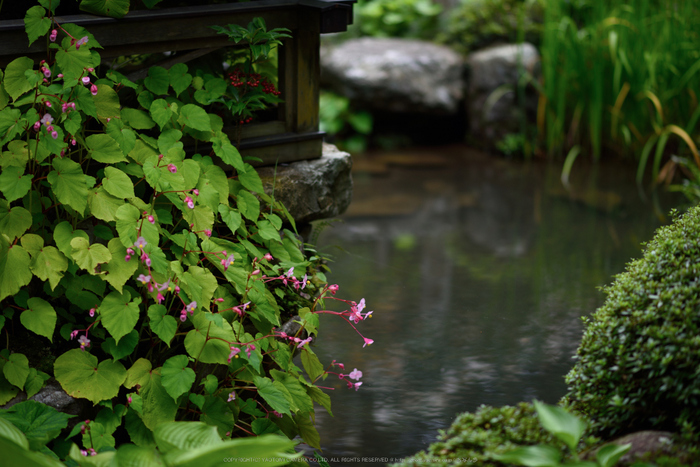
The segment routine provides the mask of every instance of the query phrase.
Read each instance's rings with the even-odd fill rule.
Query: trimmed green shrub
[[[508,43],[516,42],[522,33],[522,39],[538,45],[543,25],[543,0],[475,0],[465,2],[453,10],[450,14],[446,31],[439,39],[462,53],[467,53],[497,43]]]
[[[613,435],[650,428],[683,431],[688,435],[697,434],[700,411],[700,297],[700,207],[695,207],[681,217],[674,212],[672,225],[660,228],[652,241],[647,244],[642,258],[632,261],[611,286],[604,288],[608,300],[591,318],[584,318],[587,327],[576,356],[577,362],[566,378],[570,388],[564,400],[574,409],[592,419],[592,429],[596,434]]]
[[[480,406],[475,413],[466,412],[460,415],[447,431],[441,430],[437,441],[430,446],[427,451],[422,451],[395,465],[403,467],[424,465],[439,466],[475,465],[486,466],[499,466],[506,465],[494,459],[494,457],[522,446],[541,444],[550,444],[561,449],[562,454],[569,454],[569,450],[564,443],[553,436],[540,425],[535,409],[531,403],[520,403],[515,406],[494,407],[485,405]],[[585,440],[587,446],[592,445],[593,439]]]

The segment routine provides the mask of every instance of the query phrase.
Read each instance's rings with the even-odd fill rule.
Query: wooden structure
[[[268,122],[245,125],[242,130],[239,149],[244,156],[254,156],[263,160],[263,165],[320,157],[323,134],[319,129],[320,34],[345,31],[352,22],[352,5],[356,0],[256,0],[249,2],[138,11],[131,11],[122,19],[85,15],[55,17],[59,23],[74,23],[86,28],[104,48],[98,52],[104,59],[127,55],[176,51],[191,51],[172,60],[157,64],[167,68],[175,63],[190,60],[220,48],[234,45],[225,35],[218,34],[209,26],[233,24],[246,25],[255,17],[263,17],[268,28],[286,28],[291,30],[292,39],[285,39],[279,51],[278,83],[283,103],[278,106],[277,118]],[[27,38],[22,20],[0,21],[0,66],[4,66],[16,57],[27,56],[40,60],[46,56],[45,42],[38,40],[27,50]],[[233,141],[237,141],[236,128],[225,129]]]

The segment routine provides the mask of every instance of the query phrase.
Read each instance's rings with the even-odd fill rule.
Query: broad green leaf
[[[176,96],[179,96],[181,92],[185,90],[191,83],[193,78],[188,72],[187,74],[188,68],[184,63],[177,63],[170,68],[169,72],[170,84],[175,92]]]
[[[142,386],[139,392],[143,400],[142,419],[144,423],[149,429],[154,430],[161,424],[174,421],[178,406],[173,400],[162,385],[161,378],[157,369],[149,374],[145,382]]]
[[[115,440],[111,432],[108,431],[106,427],[97,421],[90,422],[90,432],[83,434],[82,438],[83,440],[83,445],[88,446],[93,446],[95,450],[99,451],[105,448],[113,448],[115,445]]]
[[[38,297],[33,297],[27,300],[27,309],[21,313],[20,320],[23,326],[29,330],[39,335],[46,337],[53,343],[53,335],[57,320],[56,312],[51,304],[43,299]]]
[[[93,60],[93,56],[88,47],[82,47],[78,49],[71,47],[67,50],[61,49],[56,53],[55,60],[64,76],[64,82],[68,83],[74,80],[79,80],[83,75],[86,68],[95,67],[96,65]],[[85,89],[89,94],[89,90]]]
[[[29,450],[29,444],[27,439],[23,432],[11,422],[6,420],[2,417],[0,417],[0,439],[8,442],[25,450]]]
[[[128,154],[133,160],[142,165],[149,158],[158,154],[155,150],[141,140],[136,140],[134,147]]]
[[[555,467],[560,465],[561,452],[556,448],[549,445],[537,445],[535,446],[520,447],[502,454],[496,454],[492,456],[497,460],[504,463],[511,464],[524,465],[530,467]]]
[[[215,154],[224,162],[234,167],[238,172],[245,172],[245,167],[242,158],[237,148],[231,144],[228,138],[225,134],[212,138],[211,140]]]
[[[240,227],[242,220],[241,215],[238,211],[227,206],[223,204],[220,204],[218,210],[222,220],[233,233]]]
[[[66,119],[63,123],[65,130],[70,134],[78,134],[82,126],[82,119],[81,112],[71,112],[66,115]]]
[[[167,70],[165,68],[158,66],[151,66],[148,71],[148,75],[144,80],[144,84],[149,91],[156,95],[163,95],[167,94],[170,82],[170,77]]]
[[[291,401],[292,411],[303,413],[309,413],[313,411],[313,403],[306,391],[299,381],[299,379],[287,373],[272,369],[270,371],[270,375],[276,383],[279,383],[283,385],[292,398]]]
[[[0,234],[6,235],[11,239],[13,239],[21,236],[32,226],[32,218],[31,213],[24,208],[19,206],[16,206],[8,210],[4,201],[0,200]]]
[[[68,424],[68,420],[74,416],[60,412],[54,408],[45,404],[31,400],[28,400],[14,405],[8,409],[0,411],[0,418],[1,418],[11,423],[21,430],[29,442],[30,449],[35,450],[39,450],[50,441],[56,438],[60,433]]]
[[[30,256],[20,245],[11,245],[6,236],[0,235],[0,300],[17,293],[20,289],[31,281],[32,274],[29,268],[30,262]]]
[[[264,193],[264,189],[260,177],[252,166],[245,164],[245,172],[239,172],[239,180],[244,187],[253,192],[258,193]]]
[[[166,125],[170,122],[172,117],[175,115],[170,104],[165,100],[161,99],[154,100],[149,109],[152,118],[159,126],[161,130]]]
[[[73,88],[75,95],[76,110],[82,111],[89,116],[96,118],[98,117],[97,110],[94,97],[88,88],[82,86],[78,86]]]
[[[122,243],[125,247],[133,247],[138,237],[137,222],[140,218],[141,215],[138,208],[130,204],[125,204],[117,210],[116,217],[117,217],[116,228]]]
[[[167,422],[157,427],[154,431],[154,437],[159,450],[163,453],[167,453],[176,450],[190,450],[201,446],[218,445],[222,443],[221,438],[217,433],[216,427],[200,422]]]
[[[47,179],[52,186],[54,193],[60,202],[69,206],[78,212],[82,214],[87,206],[87,197],[88,193],[86,179],[81,166],[77,163],[67,158],[53,158],[53,164],[54,170],[49,173]]]
[[[28,161],[29,157],[26,141],[14,140],[8,143],[7,147],[9,151],[4,151],[0,157],[0,167],[5,168],[14,166],[24,169]],[[0,121],[2,118],[3,112],[0,112]],[[11,119],[13,123],[16,119]],[[0,131],[0,135],[2,135],[3,131]],[[10,109],[11,112],[14,109]],[[17,114],[18,118],[19,114]]]
[[[176,402],[181,395],[189,391],[196,378],[195,371],[188,367],[189,361],[186,355],[181,354],[172,357],[165,361],[161,370],[161,382],[166,391],[173,399]]]
[[[112,167],[106,167],[104,170],[105,175],[102,181],[105,190],[110,194],[118,198],[131,198],[135,197],[133,183],[127,174],[116,168]]]
[[[114,360],[119,360],[132,354],[138,343],[139,337],[138,332],[134,329],[120,340],[119,344],[117,344],[115,339],[111,337],[106,339],[101,345],[103,350],[111,355]]]
[[[107,134],[94,134],[86,138],[86,144],[90,150],[90,154],[93,159],[99,162],[107,164],[113,164],[118,162],[122,162],[127,160],[117,141]]]
[[[194,104],[185,104],[180,110],[180,115],[177,122],[190,128],[201,131],[211,131],[210,119],[204,109]]]
[[[50,377],[48,374],[38,371],[34,368],[30,368],[30,372],[25,385],[25,392],[27,393],[27,397],[30,398],[39,392],[44,386],[44,384]]]
[[[218,286],[218,282],[210,270],[196,266],[190,266],[188,271],[180,276],[181,287],[193,300],[197,301],[199,307],[210,310],[211,301]]]
[[[123,108],[121,111],[121,116],[124,121],[132,128],[141,130],[150,129],[154,127],[155,123],[149,115],[145,112],[141,110],[130,108]]]
[[[290,402],[291,396],[285,391],[284,386],[279,385],[275,385],[273,381],[266,377],[262,377],[254,376],[254,383],[258,389],[258,393],[272,408],[274,410],[282,414],[291,415],[291,406]]]
[[[25,76],[25,71],[33,69],[34,62],[29,57],[21,57],[14,60],[8,64],[5,70],[4,82],[3,82],[6,92],[15,100],[23,94],[33,88]],[[3,131],[0,131],[0,136],[2,136]]]
[[[137,385],[144,386],[150,377],[152,366],[150,361],[144,358],[139,358],[127,372],[127,377],[124,383],[125,387],[130,389]]]
[[[70,256],[72,252],[72,248],[70,242],[77,237],[88,239],[89,237],[86,232],[79,230],[74,231],[71,225],[68,221],[63,221],[55,227],[53,236],[57,247],[66,257]]]
[[[48,32],[51,26],[51,19],[46,16],[46,10],[40,6],[35,6],[28,9],[24,18],[25,30],[29,39],[29,45],[31,45],[34,41]]]
[[[167,309],[162,305],[151,305],[148,310],[149,321],[150,319],[149,325],[151,329],[166,345],[170,346],[170,343],[176,332],[178,323],[175,317],[167,314]]]
[[[90,244],[88,240],[79,237],[73,239],[71,242],[71,247],[72,249],[71,256],[79,267],[86,270],[89,274],[97,274],[96,268],[100,264],[109,262],[112,258],[111,254],[108,249],[104,245],[97,243]]]
[[[5,143],[14,139],[18,135],[24,132],[24,126],[26,125],[26,121],[23,117],[19,109],[13,109],[8,107],[0,111],[0,145],[4,145]]]
[[[27,357],[19,352],[11,354],[3,367],[3,373],[8,382],[24,390],[24,385],[29,374],[29,363]]]
[[[32,259],[30,265],[30,270],[40,279],[44,282],[48,280],[52,290],[54,290],[64,275],[64,273],[68,268],[68,260],[59,250],[52,246],[44,246]]]
[[[282,243],[281,242],[280,232],[272,225],[270,221],[264,220],[259,220],[257,224],[258,228],[258,233],[263,240],[271,240]]]
[[[194,209],[190,209],[184,206],[183,217],[189,224],[194,224],[193,231],[198,231],[203,234],[203,230],[211,230],[214,223],[214,215],[212,210],[210,207],[202,205],[196,205]]]
[[[237,203],[239,212],[248,219],[255,222],[258,218],[260,214],[260,203],[258,199],[248,191],[240,190],[237,196]]]
[[[182,148],[183,144],[179,142],[183,135],[181,131],[176,129],[168,129],[163,131],[162,131],[158,138],[158,148],[162,154],[167,154],[168,151],[178,143],[180,148]]]
[[[126,378],[126,370],[121,363],[110,360],[106,360],[98,364],[98,359],[88,352],[78,349],[72,349],[59,356],[54,363],[54,375],[65,391],[73,397],[89,399],[94,404],[100,401],[112,399],[116,397],[122,384]]]
[[[140,446],[132,444],[122,444],[117,450],[114,460],[116,461],[116,465],[125,466],[142,467],[159,466],[164,465],[160,453],[152,446]],[[137,444],[132,435],[132,442]]]
[[[121,119],[113,118],[106,124],[105,129],[106,133],[118,143],[122,153],[125,154],[129,154],[133,149],[136,143],[136,133],[130,128],[125,127]],[[71,112],[69,115],[77,114],[75,112]]]
[[[550,406],[535,400],[534,405],[539,417],[541,425],[547,430],[563,442],[569,446],[572,451],[574,451],[586,428],[585,423],[572,414],[569,413],[560,407]]]
[[[64,467],[65,464],[43,453],[39,452],[31,451],[14,443],[3,437],[0,432],[0,452],[2,452],[4,467],[24,467],[28,466],[37,467]],[[11,424],[3,421],[3,423]]]
[[[118,19],[123,17],[129,11],[130,1],[128,0],[82,0],[80,4],[80,9],[86,12],[98,15],[112,17]]]
[[[132,442],[140,447],[146,447],[151,449],[155,449],[155,443],[152,431],[146,427],[142,420],[136,411],[131,409],[135,406],[132,403],[124,418],[125,422],[124,425],[126,430],[129,435]],[[138,394],[133,394],[132,399],[140,398]],[[114,457],[119,457],[119,451],[117,451],[117,456]],[[130,446],[126,444],[122,446]]]
[[[187,160],[182,161],[182,169],[179,173],[182,175],[184,182],[184,189],[189,190],[194,189],[197,185],[200,178],[200,167],[199,163],[190,159],[185,159]],[[197,196],[197,202],[201,204],[202,190],[200,188],[200,195]]]
[[[6,167],[0,174],[0,189],[8,202],[11,202],[24,196],[29,192],[32,182],[32,175],[30,174],[24,175],[24,168],[16,167]]]
[[[94,101],[98,117],[105,123],[107,123],[107,119],[110,119],[121,116],[119,96],[116,91],[106,84],[97,84],[98,92],[94,97]]]
[[[125,289],[122,294],[116,292],[112,292],[105,297],[98,309],[98,311],[102,317],[102,324],[109,332],[118,345],[121,338],[133,330],[139,318],[139,306],[142,301],[140,297],[135,297],[132,302],[130,293]]]
[[[258,467],[269,467],[290,464],[302,454],[288,454],[295,442],[277,435],[264,435],[256,437],[243,438],[228,440],[219,444],[202,445],[185,450],[173,450],[165,455],[165,462],[169,465],[175,465],[179,467],[193,467],[214,466],[221,462],[222,458],[230,457],[249,460],[249,462],[241,462],[239,465],[252,464]]]
[[[203,166],[199,184],[202,188],[204,184],[211,186],[219,193],[219,201],[221,204],[228,205],[229,193],[229,189],[227,177],[224,171],[219,167],[215,165],[210,165],[206,166]]]
[[[103,185],[96,189],[89,189],[88,202],[90,213],[97,218],[107,222],[111,222],[116,220],[116,214],[119,208],[124,205],[124,200],[113,196],[107,192]]]
[[[190,356],[204,363],[218,363],[226,365],[230,349],[228,342],[235,342],[235,337],[231,326],[228,322],[224,321],[224,328],[219,328],[206,318],[205,312],[194,313],[191,319],[195,328],[188,332],[184,342],[186,350]]]
[[[312,447],[321,450],[320,441],[320,436],[309,416],[304,414],[304,415],[293,416],[299,430],[299,433],[305,443]]]
[[[318,358],[312,350],[307,347],[304,351],[301,352],[301,356],[302,364],[309,377],[312,382],[324,374],[324,367],[321,363]]]
[[[599,467],[613,467],[622,456],[630,450],[632,444],[619,445],[613,444],[609,444],[599,449],[596,455]]]
[[[326,410],[332,417],[331,406],[331,401],[330,396],[315,386],[306,386],[307,393],[311,398],[311,399],[319,404],[326,409]]]
[[[200,416],[200,420],[210,425],[217,427],[220,436],[224,437],[227,432],[232,432],[234,428],[235,420],[232,412],[230,408],[224,400],[217,396],[206,396],[205,402],[202,408],[202,415]]]
[[[222,96],[226,91],[228,84],[223,78],[212,78],[207,81],[202,89],[197,90],[194,95],[195,100],[202,105],[208,105]]]

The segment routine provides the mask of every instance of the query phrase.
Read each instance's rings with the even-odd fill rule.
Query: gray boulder
[[[463,58],[450,48],[423,41],[393,38],[361,38],[350,40],[336,46],[322,48],[321,55],[322,74],[321,81],[323,85],[356,102],[371,109],[386,111],[435,114],[440,115],[457,113],[463,96]]]
[[[301,161],[275,167],[260,167],[258,171],[267,194],[272,196],[274,187],[274,197],[283,203],[297,223],[306,223],[319,219],[335,217],[344,212],[349,205],[352,198],[352,180],[351,175],[352,159],[349,153],[339,151],[334,145],[324,143],[322,157],[318,159]]]
[[[469,72],[469,80],[466,104],[467,116],[471,137],[487,146],[492,146],[508,134],[520,132],[520,119],[521,115],[515,92],[520,76],[519,64],[522,63],[522,69],[536,79],[540,73],[540,56],[534,45],[527,43],[519,45],[514,44],[493,46],[470,54],[467,59],[467,65]],[[537,103],[534,94],[526,97],[526,113],[535,112]],[[506,91],[505,85],[510,87],[511,91]]]

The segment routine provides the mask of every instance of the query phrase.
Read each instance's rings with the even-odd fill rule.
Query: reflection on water
[[[356,161],[354,201],[342,221],[322,232],[318,246],[335,257],[329,280],[340,285],[338,296],[358,301],[364,296],[375,317],[357,326],[376,343],[362,349],[362,339],[343,321],[332,315],[321,315],[321,337],[315,350],[324,363],[335,359],[346,364],[346,373],[357,367],[364,372],[363,385],[358,392],[348,390],[342,381],[329,377],[324,384],[337,388],[331,395],[334,418],[320,408],[316,419],[326,457],[405,457],[429,446],[440,428],[446,428],[461,411],[472,411],[481,404],[502,405],[537,399],[554,404],[566,391],[564,379],[582,332],[580,317],[595,310],[605,297],[597,288],[608,283],[630,258],[640,255],[640,242],[650,239],[659,222],[649,205],[641,202],[628,167],[574,167],[571,194],[560,187],[559,168],[535,163],[527,164],[488,158],[459,146],[400,155],[382,154]]]

